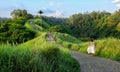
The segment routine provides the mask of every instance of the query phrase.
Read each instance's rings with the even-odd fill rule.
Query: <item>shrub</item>
[[[78,51],[80,47],[79,46],[78,44],[72,44],[71,49],[77,51]]]

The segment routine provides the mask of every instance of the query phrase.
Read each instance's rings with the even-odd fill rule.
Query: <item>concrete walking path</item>
[[[120,72],[120,63],[118,62],[107,59],[97,57],[88,55],[88,54],[79,53],[74,51],[70,51],[73,57],[74,58],[79,62],[80,66],[81,72]]]

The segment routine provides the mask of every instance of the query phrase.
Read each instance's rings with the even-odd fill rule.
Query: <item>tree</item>
[[[33,19],[35,17],[33,15],[28,13],[27,16],[28,19]]]
[[[27,10],[22,10],[21,13],[22,11],[22,16],[23,18],[27,18]]]
[[[27,10],[23,10],[17,9],[18,10],[14,10],[11,12],[11,16],[14,18],[17,18],[22,17],[23,18],[27,18],[28,12],[27,14]]]
[[[41,10],[37,12],[41,15],[42,13],[43,15],[43,11]]]
[[[34,38],[34,37],[36,33],[26,28],[24,25],[18,23],[21,23],[21,21],[17,21],[17,19],[13,21],[13,19],[12,19],[8,21],[6,21],[3,23],[2,24],[1,26],[0,24],[0,44],[2,41],[2,43],[6,42],[4,43],[8,42],[11,43],[15,42],[16,43],[21,43],[29,40],[33,38]]]
[[[105,27],[104,26],[103,24],[107,24],[106,17],[107,19],[110,15],[111,17],[111,14],[105,11],[101,12],[97,11],[99,12],[94,12],[96,11],[89,13],[87,12],[83,14],[80,14],[82,13],[72,15],[69,19],[68,17],[68,22],[70,26],[70,28],[72,31],[75,37],[76,36],[82,38],[80,37],[84,38],[82,37],[86,38],[90,37],[91,38],[98,38],[99,37],[99,33],[102,33],[102,30],[104,32],[103,30],[105,30],[106,29],[103,29],[101,29]],[[106,31],[110,30],[108,31],[111,31],[109,27],[108,30],[107,28]],[[105,35],[110,35],[106,33],[105,33]],[[101,32],[99,31],[100,29],[101,31]]]
[[[42,18],[43,11],[41,10],[37,12],[41,15],[38,17]]]
[[[22,10],[17,9],[19,10],[14,10],[11,12],[11,16],[14,18],[18,18],[20,16],[21,12],[20,11]]]
[[[49,28],[50,33],[51,32],[63,32],[63,31],[60,25],[56,25]]]

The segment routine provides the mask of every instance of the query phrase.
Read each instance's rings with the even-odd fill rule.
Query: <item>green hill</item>
[[[30,19],[25,21],[25,24],[21,24],[21,26],[28,30],[29,30],[35,33],[35,36],[38,36],[30,40],[28,40],[28,41],[18,45],[19,46],[14,45],[14,42],[12,47],[10,44],[5,45],[7,44],[0,45],[0,67],[0,72],[8,72],[6,71],[15,72],[19,72],[17,71],[24,72],[43,72],[48,72],[46,71],[53,72],[68,72],[66,71],[73,72],[79,72],[79,64],[73,59],[68,50],[69,49],[64,49],[69,47],[68,43],[69,44],[71,45],[70,48],[73,44],[77,44],[76,45],[80,42],[77,39],[67,34],[60,33],[54,32],[50,33],[55,39],[52,41],[47,41],[46,38],[49,33],[47,33],[50,31],[46,31],[52,26],[43,20],[41,19]],[[66,45],[64,44],[65,42],[66,44]],[[14,25],[16,25],[15,23]],[[27,35],[26,36],[27,38]]]
[[[41,19],[30,19],[32,20],[28,20],[25,24],[25,27],[31,30],[36,32],[37,30],[37,32],[44,31],[46,31],[44,30],[50,27],[50,25],[48,23]]]
[[[79,69],[79,65],[76,61],[76,60],[73,59],[68,50],[64,48],[60,48],[56,43],[55,41],[50,42],[46,40],[46,37],[47,33],[45,32],[41,32],[41,34],[39,34],[39,37],[35,38],[24,43],[17,46],[4,45],[0,45],[0,61],[2,62],[1,66],[0,71],[5,71],[3,72],[9,71],[14,72],[20,70],[18,71],[24,72],[28,72],[26,71],[31,72],[31,71],[36,72],[41,72],[39,71],[45,72],[49,71],[50,72],[56,72],[54,71],[61,72],[67,72],[69,69],[69,72],[77,72],[81,71]]]
[[[64,33],[59,33],[57,32],[53,34],[56,38],[56,42],[66,48],[68,48],[73,50],[77,50],[81,47],[78,45],[82,42],[80,40],[68,34]]]
[[[20,45],[18,46],[23,47],[27,47],[34,50],[40,50],[40,52],[41,52],[46,56],[44,57],[49,57],[47,59],[51,58],[50,59],[51,61],[52,58],[56,58],[57,57],[58,61],[56,64],[59,66],[60,65],[60,70],[57,72],[62,72],[67,70],[68,68],[70,71],[70,72],[74,71],[79,72],[79,66],[77,62],[73,59],[72,59],[71,55],[70,55],[68,50],[61,46],[61,47],[57,45],[57,42],[56,41],[52,41],[50,42],[46,40],[46,37],[48,33],[47,32],[43,32],[41,33],[40,33],[38,37],[33,39],[34,40],[31,40]],[[57,34],[53,33],[51,34],[55,35],[53,34],[57,35],[56,38],[60,35],[63,35],[60,33],[55,33]],[[60,55],[59,53],[58,55],[59,52],[57,51],[56,50],[56,49],[61,51],[60,52]],[[71,66],[68,66],[68,62],[69,64]],[[59,68],[59,67],[57,68],[58,70]],[[58,58],[57,55],[59,56]],[[74,67],[75,66],[77,67]]]
[[[120,48],[119,43],[119,39],[111,38],[107,38],[109,39],[95,40],[96,44],[96,55],[102,57],[109,58],[115,60],[120,61],[119,54],[120,49],[119,46]],[[89,43],[87,42],[82,42],[78,39],[68,34],[64,33],[54,32],[49,33],[52,34],[55,39],[53,42],[55,46],[67,48],[78,51],[86,53],[88,52],[86,51],[88,46],[89,46]],[[48,33],[44,31],[44,32],[38,34],[39,37],[38,37],[34,39],[30,42],[29,41],[25,43],[27,44],[30,45],[33,45],[33,43],[37,44],[32,47],[34,47],[38,45],[39,44],[40,46],[49,44],[50,43],[45,40],[47,39],[45,39],[47,34],[50,34]],[[42,27],[44,30],[45,28],[39,25],[38,26],[38,27]],[[48,29],[50,26],[51,25],[47,24],[46,25],[47,28],[47,25],[49,25]],[[33,30],[35,30],[34,28]],[[32,30],[32,27],[31,28]]]
[[[62,45],[64,47],[69,48],[69,45],[71,45],[71,46],[75,44],[78,45],[80,45],[78,44],[82,42],[81,41],[74,37],[69,35],[70,34],[61,33],[55,32],[51,32],[53,33],[50,33],[55,39],[51,42],[56,43]],[[46,39],[47,34],[50,34],[46,32],[41,32],[37,35],[40,35],[36,38],[34,38],[34,39],[27,42],[22,45],[30,44],[30,45],[34,43],[36,44],[37,42],[39,45],[43,45],[43,43],[49,43]],[[66,44],[67,45],[68,43],[68,46],[63,45]],[[34,47],[35,47],[35,46],[34,45]]]

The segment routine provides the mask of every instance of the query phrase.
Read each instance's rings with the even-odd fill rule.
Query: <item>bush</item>
[[[1,32],[0,33],[0,42],[7,43],[5,42],[14,43],[12,42],[19,43],[26,42],[27,41],[34,38],[36,33],[30,30],[26,29],[23,25],[19,24],[13,24],[15,23],[11,24],[5,24],[1,26],[0,27],[0,31],[3,31]]]
[[[80,47],[79,46],[78,44],[72,44],[71,49],[77,51],[78,51]]]
[[[50,32],[62,32],[62,29],[60,25],[56,25],[51,27],[48,29]]]

